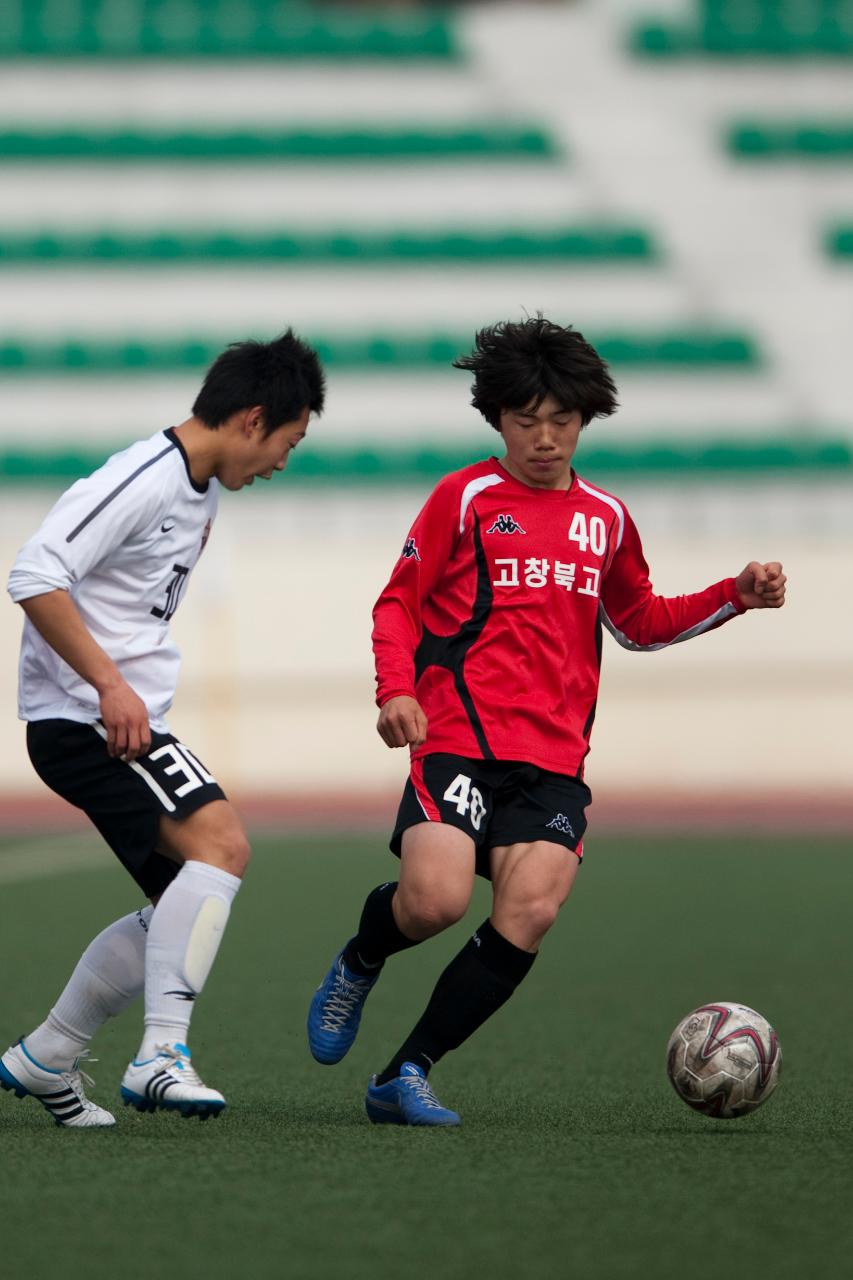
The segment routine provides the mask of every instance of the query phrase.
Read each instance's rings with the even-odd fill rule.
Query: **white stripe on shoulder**
[[[692,638],[708,630],[737,612],[735,605],[730,602],[722,606],[706,618],[673,638],[672,640],[645,645],[634,642],[615,626],[606,613],[603,604],[599,605],[601,619],[607,629],[622,647],[635,652],[650,652],[659,650]]]
[[[476,495],[489,487],[503,482],[503,477],[496,474],[487,474],[470,481],[465,487],[462,493],[460,505],[459,530],[460,534],[464,532],[464,523],[468,507]]]
[[[614,498],[609,495],[598,490],[588,484],[578,476],[578,483],[579,487],[589,494],[597,498],[612,508],[616,514],[619,524],[619,531],[617,545],[617,550],[621,545],[624,533],[624,510],[620,503]]]

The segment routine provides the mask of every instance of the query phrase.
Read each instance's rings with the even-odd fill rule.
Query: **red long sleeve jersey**
[[[437,486],[416,519],[389,582],[375,605],[373,638],[379,706],[398,694],[416,697],[429,719],[427,742],[412,751],[415,758],[438,751],[476,758],[523,761],[566,775],[581,777],[595,713],[600,671],[603,624],[623,646],[638,650],[658,649],[713,629],[744,610],[731,577],[694,594],[668,598],[654,594],[636,527],[620,501],[574,474],[569,490],[537,490],[517,480],[493,457],[446,476]]]

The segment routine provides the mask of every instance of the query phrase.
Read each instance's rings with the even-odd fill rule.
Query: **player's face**
[[[567,409],[549,395],[537,407],[533,402],[520,409],[504,410],[500,418],[500,430],[507,451],[502,461],[507,470],[516,478],[533,487],[552,489],[568,488],[571,481],[571,461],[578,443],[582,422],[580,411]]]
[[[219,476],[220,481],[227,489],[236,490],[252,484],[257,477],[268,481],[275,472],[284,470],[291,452],[304,437],[308,427],[309,409],[305,407],[297,419],[281,425],[265,436],[261,420],[248,426],[241,437],[241,447],[229,461],[228,465]]]

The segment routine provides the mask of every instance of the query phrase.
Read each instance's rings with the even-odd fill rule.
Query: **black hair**
[[[207,372],[201,389],[192,407],[193,414],[210,428],[217,428],[238,411],[258,405],[263,407],[265,437],[284,424],[295,420],[306,406],[313,413],[322,413],[325,390],[324,375],[316,352],[289,330],[269,342],[250,340],[232,343],[217,358]]]
[[[580,410],[584,427],[592,418],[609,416],[617,410],[616,388],[605,362],[577,330],[553,324],[540,314],[519,322],[503,322],[481,329],[475,336],[475,351],[454,361],[454,366],[474,373],[472,403],[495,430],[500,430],[500,414],[506,410],[519,410],[533,404],[536,409],[549,394],[566,410]]]

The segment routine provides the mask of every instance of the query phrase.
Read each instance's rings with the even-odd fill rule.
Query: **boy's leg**
[[[162,1107],[202,1116],[218,1113],[225,1104],[221,1094],[204,1086],[192,1066],[186,1040],[194,999],[201,993],[219,947],[233,901],[251,853],[239,816],[226,800],[214,800],[180,821],[163,817],[160,827],[160,851],[183,861],[183,866],[158,902],[149,927],[145,961],[145,1031],[138,1054],[125,1073],[121,1093],[126,1102],[144,1111]]]
[[[24,1038],[27,1051],[45,1067],[65,1069],[73,1065],[97,1030],[108,1018],[118,1016],[144,989],[146,937],[153,911],[153,906],[148,906],[114,922],[94,938],[82,955],[66,986],[43,1023]]]
[[[416,945],[420,939],[410,937],[403,933],[397,923],[394,905],[397,897],[399,881],[384,883],[371,891],[364,903],[357,932],[344,947],[341,955],[346,968],[353,974],[363,978],[371,978],[377,976],[388,957]]]
[[[580,856],[567,846],[548,841],[535,841],[494,848],[491,852],[493,895],[492,925],[510,944],[527,952],[537,953],[541,942],[555,921],[574,884],[580,864]]]
[[[113,922],[90,943],[46,1020],[6,1052],[0,1061],[0,1085],[23,1096],[35,1096],[60,1125],[72,1127],[100,1127],[114,1124],[113,1115],[86,1098],[78,1062],[88,1054],[87,1043],[106,1019],[117,1015],[142,993],[144,983],[145,939],[153,908],[149,906]]]
[[[368,1089],[367,1112],[374,1121],[430,1124],[459,1123],[455,1113],[443,1110],[425,1083],[429,1070],[445,1054],[461,1045],[508,1000],[533,965],[541,939],[552,924],[573,883],[578,864],[576,856],[562,846],[541,841],[493,849],[491,858],[494,899],[492,916],[481,925],[440,976],[424,1014],[394,1056]],[[397,1100],[398,1114],[389,1106],[383,1115],[382,1103]]]
[[[185,1036],[193,997],[202,987],[214,957],[234,894],[249,856],[249,847],[241,823],[215,779],[188,749],[168,733],[152,732],[152,750],[131,764],[107,754],[101,725],[54,720],[29,723],[26,738],[32,762],[42,780],[67,801],[84,810],[144,893],[159,905],[151,920],[145,955],[146,1019],[154,1042],[172,1043],[167,1056],[185,1089],[216,1103],[197,1111],[204,1116],[225,1105],[221,1095],[204,1087],[190,1065],[188,1051],[179,1036]],[[73,1032],[63,1043],[53,1040],[53,1050],[66,1054],[74,1035],[95,1027],[109,999],[100,988],[100,998],[88,1003],[85,989],[75,983],[68,993],[70,1003],[80,997],[73,1017],[59,1015],[66,1031]],[[130,1099],[152,1110],[155,1105],[176,1105],[179,1094],[170,1084],[155,1095],[146,1091],[149,1081],[135,1073],[133,1085],[141,1091]],[[115,987],[117,1001],[139,989],[139,969],[132,983],[99,965],[97,974]],[[47,1030],[63,1035],[61,1025]],[[159,910],[169,891],[166,909]],[[110,955],[100,952],[105,965]]]
[[[365,903],[358,932],[343,951],[346,958],[351,952],[357,973],[359,965],[378,969],[389,956],[434,936],[460,919],[469,904],[474,878],[474,846],[471,838],[457,828],[431,823],[421,823],[406,830],[402,837],[400,880],[380,887],[369,895]]]
[[[316,1060],[326,1064],[338,1063],[350,1048],[358,1030],[363,1004],[388,957],[433,936],[459,919],[466,911],[473,885],[475,853],[473,840],[455,827],[423,821],[402,832],[400,881],[383,885],[369,893],[363,909],[357,934],[342,949],[314,996],[308,1018],[309,1047]]]

